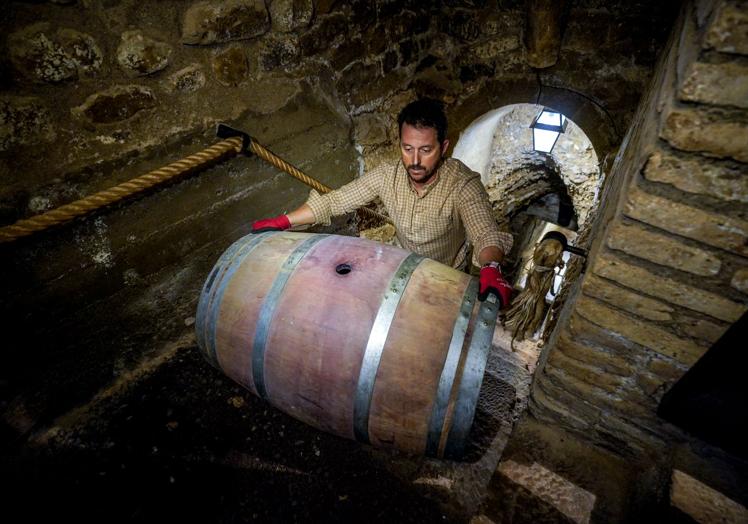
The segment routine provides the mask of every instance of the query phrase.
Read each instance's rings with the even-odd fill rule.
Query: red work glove
[[[489,294],[493,293],[499,301],[499,309],[507,307],[509,303],[512,291],[512,287],[504,278],[501,272],[498,262],[490,262],[482,267],[480,271],[479,282],[479,287],[478,300],[485,301]]]
[[[285,214],[283,214],[276,217],[268,219],[264,219],[253,222],[252,227],[252,233],[260,233],[268,231],[282,231],[290,228],[291,224],[288,218]]]

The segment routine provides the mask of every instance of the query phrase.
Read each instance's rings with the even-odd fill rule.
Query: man
[[[252,233],[274,230],[284,230],[294,226],[318,223],[329,224],[331,217],[351,212],[379,197],[394,223],[399,241],[404,248],[457,268],[464,268],[468,265],[469,242],[473,247],[473,262],[480,267],[479,299],[484,301],[491,292],[500,300],[501,308],[508,305],[512,289],[502,275],[499,265],[512,246],[512,235],[498,230],[487,194],[478,175],[458,160],[444,157],[450,142],[446,139],[447,121],[441,103],[430,99],[421,99],[407,105],[398,116],[402,163],[377,168],[340,188],[324,195],[312,191],[306,203],[286,215],[253,222]]]

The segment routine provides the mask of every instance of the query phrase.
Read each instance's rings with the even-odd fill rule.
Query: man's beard
[[[434,167],[431,171],[427,171],[424,167],[419,165],[415,165],[405,166],[408,174],[411,181],[415,182],[419,184],[423,184],[433,179],[434,175],[436,174],[441,163],[441,159]],[[416,179],[411,172],[412,169],[417,176],[421,177],[420,179]]]

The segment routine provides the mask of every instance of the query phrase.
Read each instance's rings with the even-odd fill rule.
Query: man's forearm
[[[308,204],[305,203],[301,206],[295,210],[286,214],[292,226],[306,225],[315,223],[315,218],[311,208]]]
[[[502,262],[504,257],[504,253],[496,246],[485,246],[480,252],[477,257],[478,261],[481,266],[493,261],[500,263]]]

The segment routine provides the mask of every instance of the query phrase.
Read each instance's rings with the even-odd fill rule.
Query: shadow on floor
[[[127,393],[99,403],[94,413],[74,429],[62,429],[44,445],[9,450],[0,458],[4,476],[13,480],[6,494],[5,514],[23,515],[25,521],[72,519],[76,522],[141,522],[182,520],[210,522],[463,522],[468,519],[423,496],[415,487],[394,475],[364,446],[316,431],[274,409],[248,393],[206,364],[194,348],[181,350],[175,358],[158,368],[152,376],[131,386]],[[404,459],[401,463],[416,469],[418,460]]]

